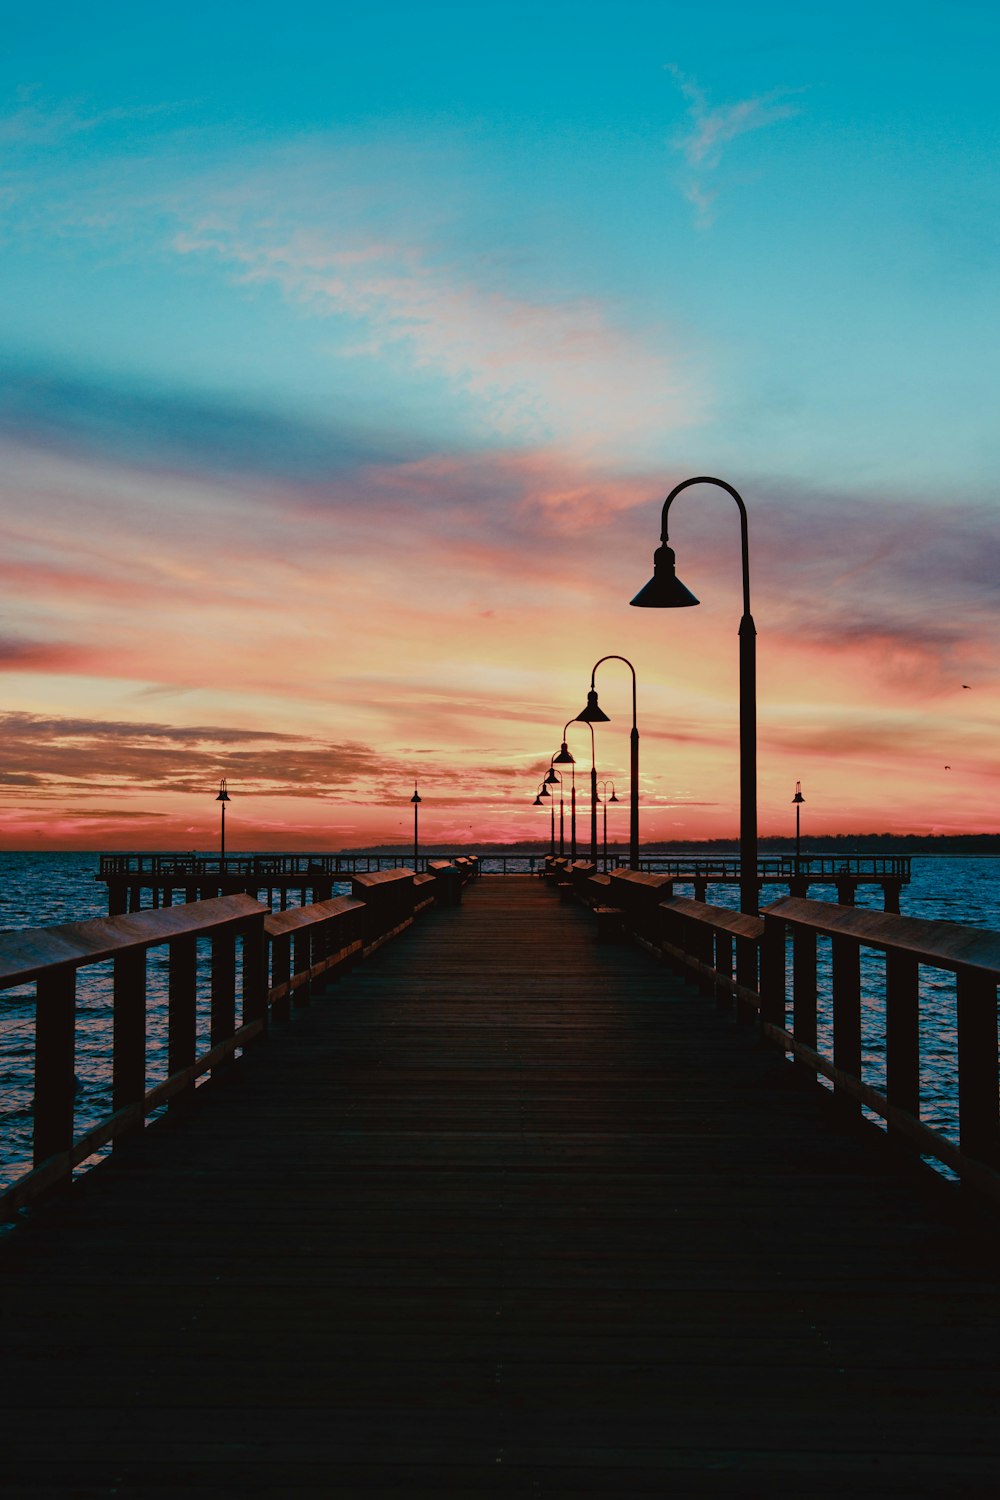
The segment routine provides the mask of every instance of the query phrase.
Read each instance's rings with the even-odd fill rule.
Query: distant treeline
[[[1000,855],[1000,834],[934,835],[870,833],[802,837],[802,855],[901,854],[929,854]],[[739,853],[739,841],[734,839],[702,840],[642,843],[642,855],[697,852],[704,855]],[[794,841],[784,837],[760,837],[758,851],[762,854],[794,853]],[[489,845],[505,852],[543,853],[548,851],[548,841],[533,840]],[[463,848],[476,852],[488,845],[422,845],[421,852],[427,854],[454,852]],[[381,853],[406,853],[413,845],[393,844],[372,847],[362,852]],[[609,848],[619,854],[628,845],[609,842]],[[586,839],[580,839],[580,848],[590,848]]]

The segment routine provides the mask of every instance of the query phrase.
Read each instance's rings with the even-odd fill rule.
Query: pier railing
[[[199,1078],[225,1070],[236,1053],[264,1035],[272,1017],[287,1018],[291,1006],[308,1005],[315,984],[355,961],[410,924],[416,914],[438,899],[442,905],[456,905],[456,886],[471,873],[443,864],[436,873],[414,875],[413,869],[399,868],[355,877],[356,894],[274,913],[245,893],[61,926],[0,934],[0,992],[31,984],[35,987],[34,1080],[32,1168],[0,1193],[0,1220],[45,1193],[69,1183],[75,1169],[106,1147],[143,1130],[147,1118],[168,1104],[173,1110],[189,1104]],[[81,1134],[75,1132],[77,988],[80,971],[112,961],[111,1111]],[[166,949],[166,1078],[148,1089],[148,954]],[[199,1052],[199,1000],[208,1002],[207,1044]],[[208,965],[198,965],[198,943],[206,939],[210,950]]]
[[[230,854],[167,852],[124,852],[99,854],[98,880],[121,876],[161,878],[177,877],[179,885],[188,880],[195,882],[216,878],[245,879],[264,886],[270,877],[297,879],[319,876],[348,880],[356,873],[368,873],[397,868],[407,868],[418,873],[426,871],[430,861],[443,858],[437,853],[419,854],[415,863],[411,853],[380,854],[370,853],[298,853]],[[484,857],[534,863],[541,862],[541,855],[490,855]],[[478,860],[480,856],[446,856],[468,862],[470,858]]]
[[[892,1140],[940,1163],[968,1185],[1000,1206],[1000,1128],[997,993],[1000,980],[1000,933],[795,897],[784,898],[765,908],[759,917],[672,895],[670,875],[620,870],[609,876],[595,875],[582,866],[557,877],[596,912],[599,933],[609,931],[609,913],[617,928],[686,973],[722,1006],[734,1006],[737,1021],[756,1021],[762,1034],[790,1055],[805,1076],[826,1078],[845,1110],[866,1109],[884,1121]],[[957,1086],[958,1141],[954,1141],[921,1119],[921,970],[949,972],[955,976],[955,1022],[945,1033]],[[865,1077],[863,1029],[871,1025],[884,1034],[884,1085]],[[820,1025],[818,942],[829,943],[829,1000]],[[864,961],[864,953],[885,955],[883,965]]]
[[[807,878],[812,882],[835,884],[844,877],[862,880],[898,879],[907,884],[911,876],[911,856],[887,855],[843,856],[796,856],[792,854],[758,858],[758,876],[762,883],[784,883],[799,876]],[[651,855],[640,857],[639,870],[671,875],[675,878],[696,875],[709,881],[739,882],[741,862],[738,856],[679,856]],[[616,855],[616,863],[624,865],[628,861]]]

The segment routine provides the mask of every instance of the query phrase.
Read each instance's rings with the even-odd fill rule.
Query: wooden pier
[[[992,1230],[965,1218],[884,1140],[771,1046],[636,945],[598,942],[591,912],[537,880],[512,878],[468,886],[459,908],[439,903],[327,988],[311,979],[312,1001],[201,1090],[187,1108],[122,1143],[114,1157],[11,1233],[1,1248],[4,1494],[12,1496],[532,1496],[922,1497],[994,1495],[999,1480],[1000,1274]],[[746,920],[724,912],[715,926],[737,945],[752,941]],[[696,922],[695,904],[674,898],[671,921]],[[658,877],[639,875],[630,884],[645,899]],[[636,906],[639,936],[652,908]]]

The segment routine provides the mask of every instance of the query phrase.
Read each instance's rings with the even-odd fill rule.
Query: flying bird
[[[963,683],[962,685],[963,689],[969,689],[970,685],[969,684],[965,684]]]
[[[950,765],[946,765],[945,764],[944,769],[948,770],[952,769]]]

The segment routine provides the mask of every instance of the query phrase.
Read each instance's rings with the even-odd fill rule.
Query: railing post
[[[291,975],[291,935],[287,933],[273,938],[271,942],[271,984],[274,989],[289,983]],[[275,1002],[272,1008],[273,1014],[283,1020],[287,1020],[290,1014],[290,997],[287,993]]]
[[[236,936],[234,930],[230,929],[212,935],[211,1000],[210,1041],[213,1047],[231,1037],[235,1029],[236,951]],[[224,1066],[232,1062],[232,1058],[227,1058]]]
[[[759,954],[758,944],[754,939],[738,935],[735,940],[736,952],[736,977],[739,985],[754,992],[758,992]],[[736,1002],[736,1020],[743,1024],[752,1024],[757,1020],[757,1014],[751,1003],[739,995]]]
[[[919,1078],[919,973],[917,960],[913,955],[889,948],[886,953],[886,1092],[889,1102],[919,1118],[920,1101]],[[890,1136],[894,1130],[890,1123],[888,1129]]]
[[[856,941],[844,936],[836,935],[832,937],[832,969],[834,1048],[834,1065],[859,1080],[861,1075],[860,972],[860,944]],[[841,1097],[845,1104],[854,1102],[841,1090]]]
[[[265,1032],[267,1027],[267,983],[266,940],[264,930],[264,915],[260,914],[249,921],[243,930],[243,963],[242,970],[243,982],[242,1017],[244,1026],[258,1019],[263,1020]]]
[[[997,1054],[998,1038],[996,976],[980,970],[960,966],[957,971],[958,1073],[960,1142],[962,1152],[995,1167],[1000,1165],[998,1134]]]
[[[35,1095],[33,1141],[33,1162],[36,1167],[58,1152],[69,1150],[72,1145],[75,1083],[74,1066],[75,1036],[75,971],[69,967],[60,967],[40,975],[37,985],[35,1061]]]
[[[197,1041],[197,949],[195,936],[184,936],[171,940],[169,947],[168,1012],[168,1074],[173,1074],[191,1066],[195,1062]],[[183,1109],[194,1095],[194,1082],[170,1100],[170,1109],[175,1112]]]
[[[816,1051],[818,1038],[817,1023],[817,941],[815,931],[793,924],[793,1034],[799,1040]],[[814,1077],[816,1073],[796,1058],[796,1065]]]
[[[113,962],[113,1047],[112,1076],[113,1108],[115,1112],[141,1102],[145,1093],[146,1010],[146,953],[140,948],[118,953]],[[128,1136],[142,1132],[144,1122],[140,1112],[139,1118],[115,1138],[114,1149],[124,1144]]]
[[[715,930],[715,956],[714,965],[717,976],[715,986],[716,1004],[721,1009],[730,1009],[734,1000],[730,986],[733,975],[733,939],[731,933],[719,929]]]
[[[308,971],[311,965],[311,936],[309,928],[293,933],[293,972],[297,974]],[[312,985],[308,979],[294,990],[293,1002],[296,1007],[304,1007],[310,1005]]]
[[[760,1019],[784,1029],[786,1022],[785,929],[785,922],[780,916],[765,913],[760,959]]]

